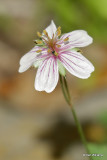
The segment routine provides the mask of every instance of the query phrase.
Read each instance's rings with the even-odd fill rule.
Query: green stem
[[[81,125],[78,119],[75,111],[72,105],[71,100],[71,99],[68,87],[66,79],[66,77],[63,77],[61,74],[60,76],[60,82],[63,94],[66,101],[70,107],[71,110],[76,124],[79,134],[83,143],[85,148],[86,148],[88,154],[90,154],[90,152],[85,138]],[[92,160],[92,159],[91,155],[90,158],[89,156],[90,160]]]
[[[63,91],[64,97],[67,103],[70,105],[69,96],[68,98],[67,94],[65,90],[65,85],[63,85],[63,78],[60,74],[60,82],[62,90]]]

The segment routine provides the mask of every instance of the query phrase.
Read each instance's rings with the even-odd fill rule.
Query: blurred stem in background
[[[60,82],[63,94],[66,101],[70,107],[71,110],[76,124],[79,134],[84,145],[86,149],[88,154],[90,154],[90,149],[89,151],[88,145],[85,138],[81,125],[78,119],[75,111],[71,102],[71,99],[68,87],[66,79],[66,77],[65,77],[60,74]],[[89,158],[91,159],[89,160],[93,160],[91,156]]]

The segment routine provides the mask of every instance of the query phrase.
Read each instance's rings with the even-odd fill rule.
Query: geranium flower
[[[30,51],[21,58],[19,72],[23,72],[25,71],[32,66],[36,67],[38,68],[35,80],[35,89],[39,91],[41,91],[52,92],[55,88],[58,82],[59,76],[59,71],[64,77],[65,75],[65,69],[67,70],[73,75],[79,78],[85,79],[89,77],[90,77],[91,72],[95,71],[94,70],[94,66],[80,53],[78,49],[75,48],[79,47],[83,47],[87,46],[92,43],[93,39],[88,35],[86,31],[82,30],[78,30],[74,31],[64,34],[61,37],[61,27],[56,28],[56,26],[52,20],[51,23],[42,33],[38,32],[37,33],[40,39],[36,41],[36,46]]]

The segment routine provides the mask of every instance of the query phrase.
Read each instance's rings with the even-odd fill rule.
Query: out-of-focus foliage
[[[12,22],[10,17],[6,15],[0,15],[0,30],[3,32],[8,32],[9,29],[11,25],[11,21]]]
[[[99,122],[107,128],[107,109],[106,111],[102,111],[102,113],[100,113],[100,115],[98,117]]]
[[[104,155],[102,156],[93,156],[93,160],[99,160],[97,159],[101,160],[99,159],[103,160],[106,160],[107,158],[107,145],[103,144],[102,145],[98,145],[91,143],[89,144],[89,148],[91,152],[91,154],[95,154]]]
[[[46,6],[48,6],[47,9],[54,15],[57,20],[58,23],[63,26],[63,31],[66,32],[77,29],[84,29],[88,31],[94,38],[96,40],[102,42],[107,42],[107,11],[106,7],[107,5],[107,1],[105,0],[100,1],[96,0],[76,0],[53,0],[55,1],[46,0],[47,4]]]

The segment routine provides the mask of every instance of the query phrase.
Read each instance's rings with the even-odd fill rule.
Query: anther
[[[64,42],[68,41],[70,39],[68,37],[64,39]]]
[[[54,55],[57,56],[58,56],[58,53],[55,51]]]
[[[35,52],[39,53],[43,50],[38,50]]]
[[[38,44],[42,44],[43,42],[40,40],[39,40],[34,41]]]
[[[47,52],[50,53],[51,53],[51,50],[49,48]]]
[[[61,29],[60,25],[57,29],[57,36],[60,36],[61,34]]]
[[[44,36],[45,34],[48,38],[48,32],[47,34],[46,30],[43,30]]]
[[[60,45],[55,45],[59,48],[62,46]]]
[[[37,32],[37,36],[40,37],[43,35],[39,32]]]

